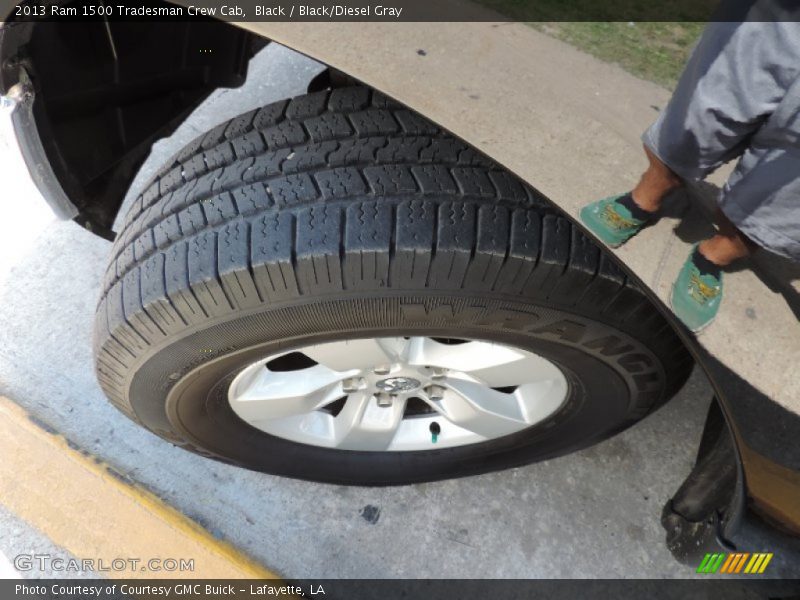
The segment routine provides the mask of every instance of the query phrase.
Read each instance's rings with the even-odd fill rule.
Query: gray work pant
[[[724,214],[749,238],[759,245],[794,260],[800,261],[800,22],[760,22],[722,23],[708,25],[688,63],[669,104],[642,138],[647,147],[684,180],[701,180],[721,165],[738,157],[740,161],[720,193],[719,204]]]

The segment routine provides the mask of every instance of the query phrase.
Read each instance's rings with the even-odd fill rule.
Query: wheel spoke
[[[340,379],[341,375],[332,371],[325,366],[318,365],[297,371],[273,372],[263,368],[246,378],[236,382],[231,391],[231,401],[236,407],[237,415],[246,420],[251,419],[256,420],[275,419],[314,411],[344,395]]]
[[[460,344],[445,344],[428,337],[414,337],[409,340],[406,352],[408,364],[416,366],[434,366],[468,373],[474,371],[485,370],[525,359],[526,354],[508,347],[487,342],[473,341]]]
[[[396,434],[405,410],[405,398],[396,398],[389,407],[378,406],[376,398],[367,392],[361,392],[349,395],[344,407],[334,421],[334,428],[335,446],[341,449],[369,451],[383,451],[389,447]]]
[[[334,434],[333,429],[334,418],[327,412],[317,410],[304,414],[298,414],[275,419],[255,420],[251,422],[255,427],[263,428],[272,434],[302,443],[319,444],[329,447],[333,447]]]
[[[399,354],[405,345],[405,338],[375,338],[371,339],[350,340],[316,345],[305,348],[303,354],[334,371],[345,372],[357,369],[366,369],[385,364],[390,364],[399,360]]]
[[[523,385],[517,388],[515,394],[519,399],[520,404],[525,415],[525,420],[529,423],[535,423],[543,420],[556,411],[563,403],[567,396],[569,387],[564,377],[545,380]]]
[[[428,400],[431,406],[456,425],[489,439],[517,431],[528,423],[516,396],[499,392],[480,384],[464,380],[448,380],[442,399],[435,401]]]
[[[527,382],[545,381],[561,377],[559,370],[548,361],[535,355],[521,355],[515,357],[508,356],[509,360],[505,362],[498,362],[492,365],[464,371],[469,375],[489,387],[498,387],[517,386]]]

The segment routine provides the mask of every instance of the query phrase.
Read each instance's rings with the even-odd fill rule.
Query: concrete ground
[[[0,506],[0,579],[20,578],[31,579],[52,578],[75,579],[89,578],[93,577],[93,573],[86,571],[55,571],[48,566],[42,567],[36,559],[30,559],[30,567],[20,562],[18,571],[13,559],[18,555],[39,556],[46,555],[53,559],[60,559],[65,561],[72,557],[70,553],[61,548],[32,526],[11,512]]]
[[[69,222],[56,222],[25,175],[5,117],[0,130],[0,177],[6,189],[0,209],[0,391],[83,448],[100,457],[206,527],[286,577],[467,577],[688,577],[694,570],[674,562],[664,544],[659,519],[662,507],[691,469],[711,391],[697,372],[672,402],[630,430],[590,449],[547,462],[473,478],[392,488],[370,489],[313,484],[257,474],[204,459],[174,447],[127,420],[106,402],[94,378],[90,343],[93,314],[110,245]],[[320,69],[317,63],[273,45],[254,59],[248,84],[239,90],[217,92],[172,139],[157,144],[145,173],[202,130],[252,107],[304,91],[308,79]],[[10,558],[48,542],[0,509],[0,551]],[[800,570],[778,554],[770,570],[773,575],[800,575]],[[771,550],[771,541],[755,531],[751,544]]]

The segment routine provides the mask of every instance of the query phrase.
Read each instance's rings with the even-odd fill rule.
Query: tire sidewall
[[[129,382],[128,399],[139,420],[156,433],[199,453],[259,471],[305,479],[335,483],[380,485],[418,482],[483,473],[564,454],[586,446],[625,428],[663,401],[665,357],[656,356],[644,343],[613,325],[585,315],[516,298],[500,298],[489,295],[425,291],[394,294],[384,291],[336,296],[272,307],[207,323],[143,357]],[[241,369],[264,357],[310,344],[367,337],[388,337],[400,335],[421,335],[466,338],[501,343],[537,353],[556,364],[568,378],[569,396],[560,409],[545,421],[520,432],[478,444],[427,451],[403,452],[360,452],[336,450],[296,443],[264,433],[236,417],[227,400],[227,386]]]

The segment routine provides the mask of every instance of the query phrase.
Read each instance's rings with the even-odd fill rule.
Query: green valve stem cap
[[[432,443],[437,443],[439,436],[441,432],[441,428],[438,423],[434,421],[429,428],[431,435]]]

